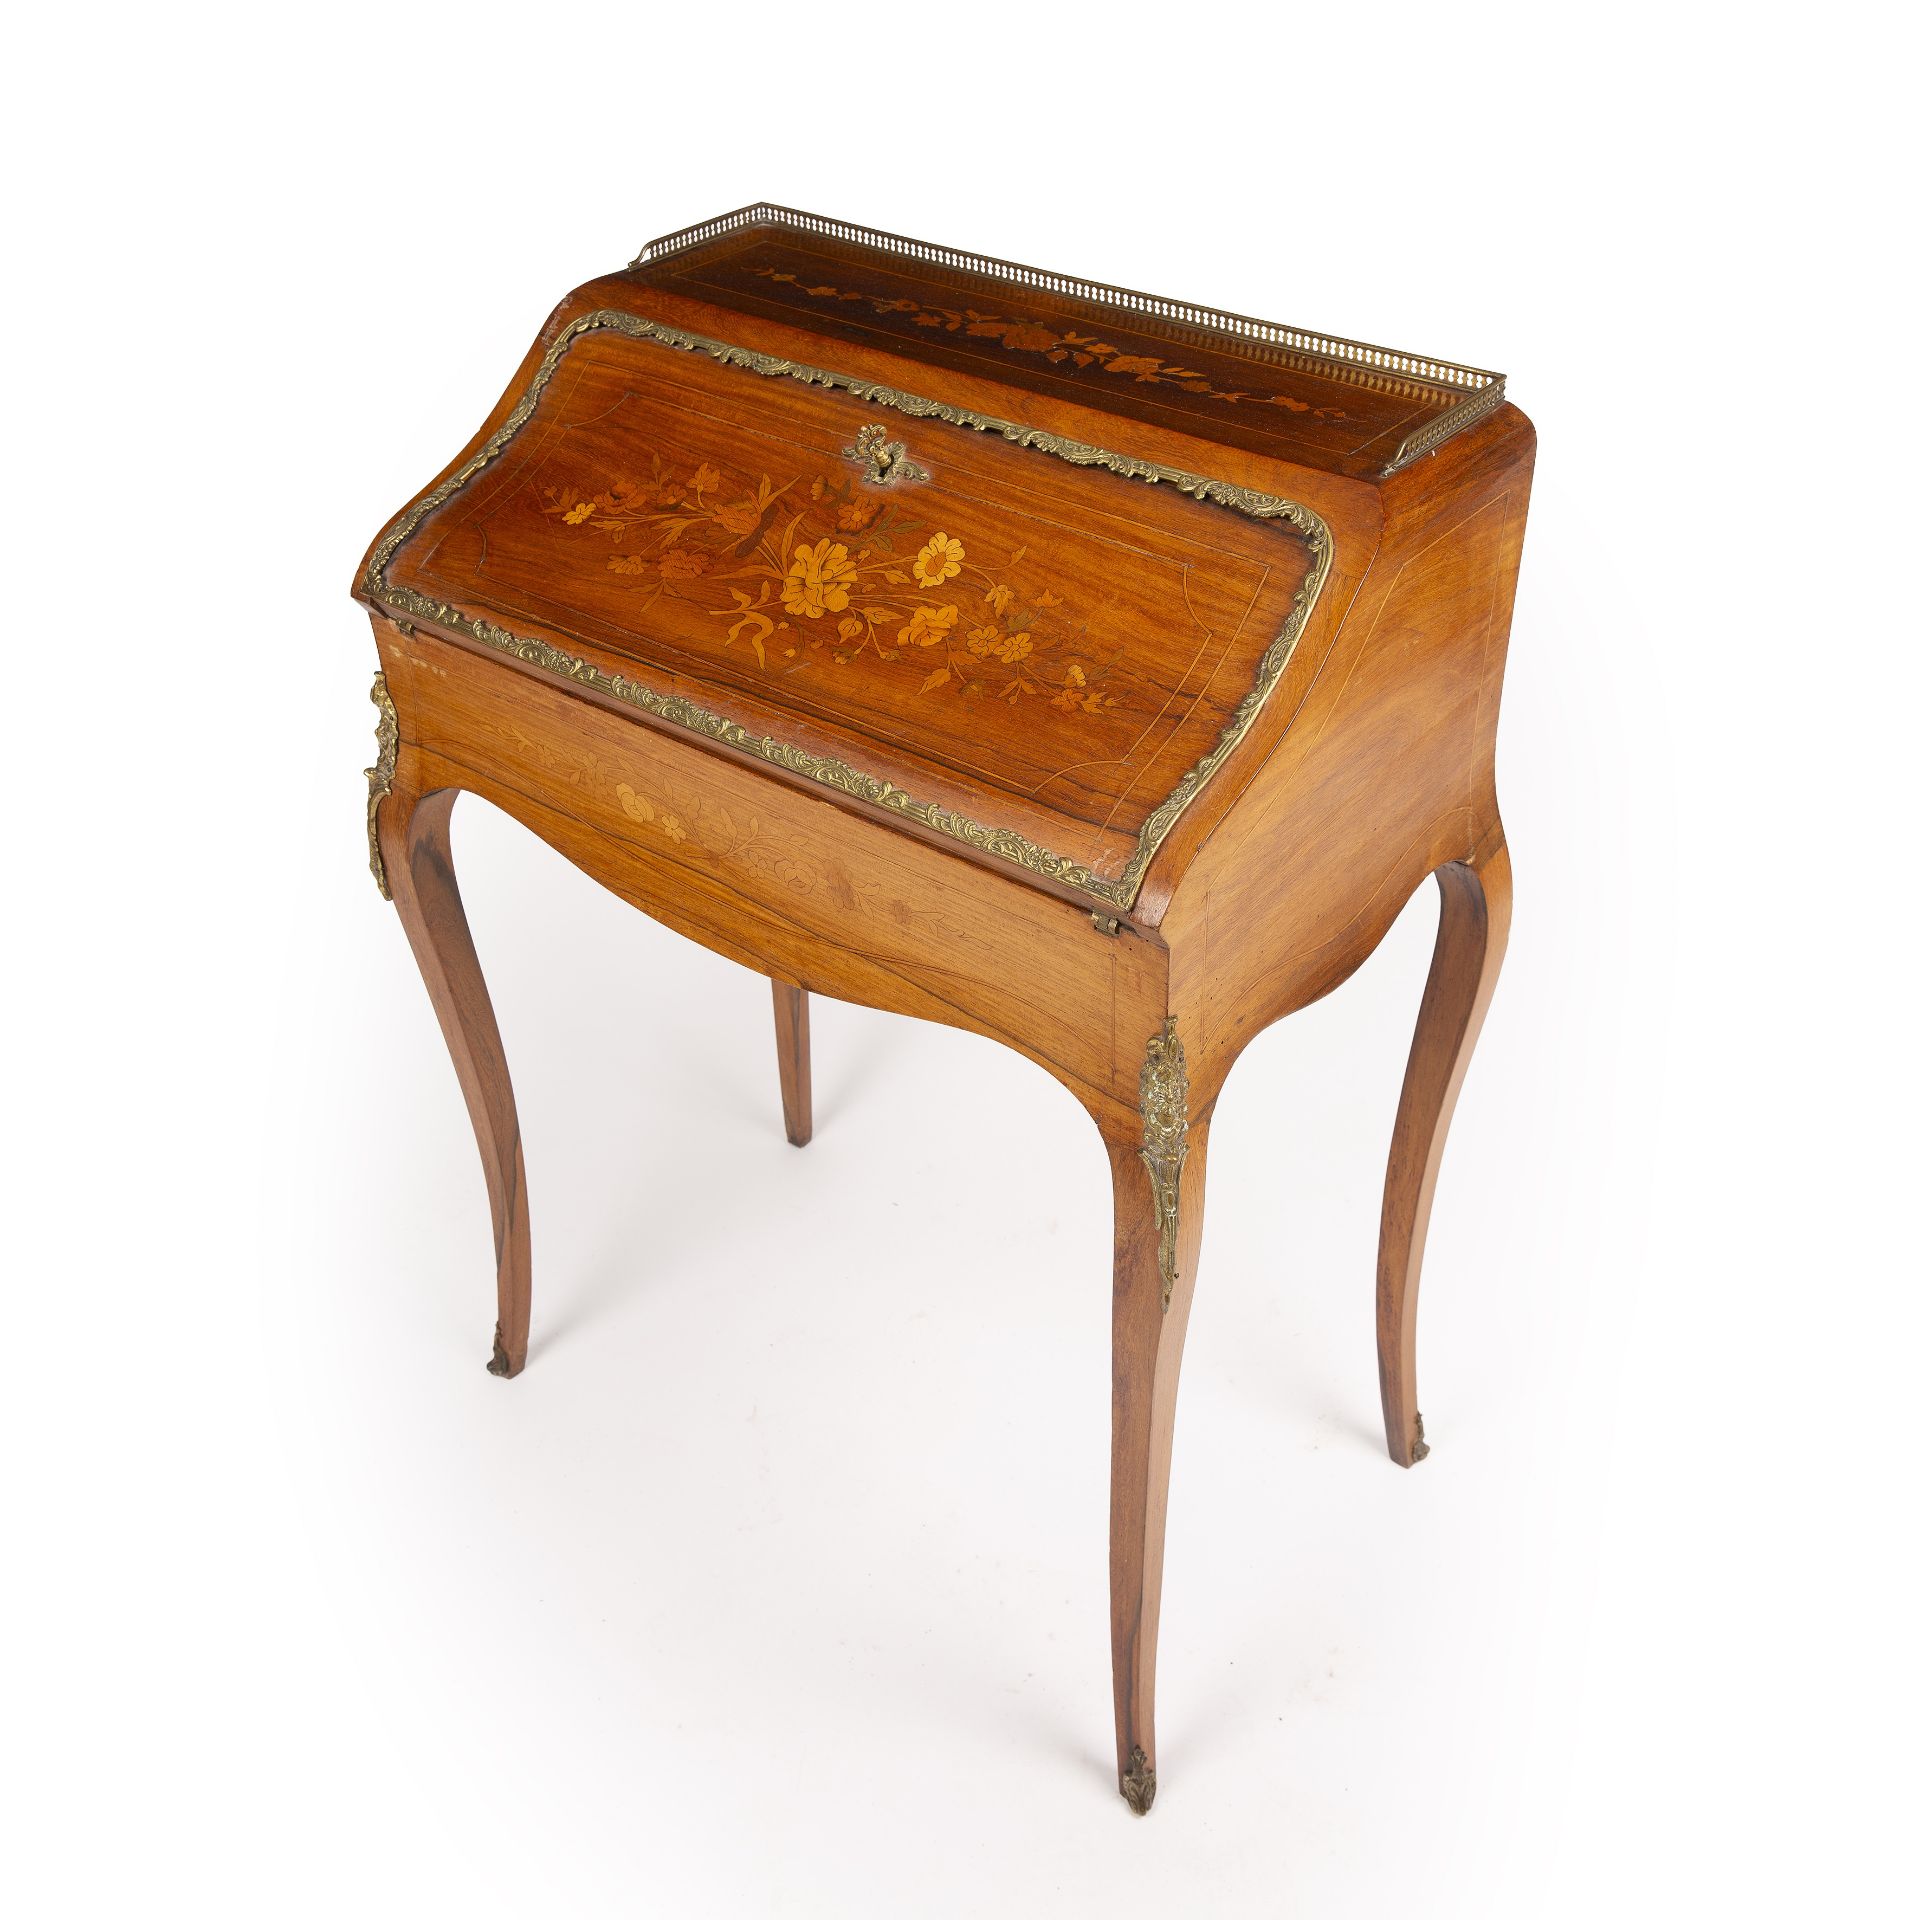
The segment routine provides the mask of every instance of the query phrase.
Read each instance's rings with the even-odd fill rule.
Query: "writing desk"
[[[1154,1668],[1176,1383],[1198,1262],[1209,1119],[1230,1066],[1251,1037],[1352,974],[1428,875],[1439,881],[1442,921],[1390,1148],[1377,1277],[1378,1363],[1389,1455],[1409,1467],[1427,1452],[1413,1366],[1420,1259],[1444,1134],[1507,939],[1511,883],[1494,782],[1495,727],[1535,441],[1499,376],[756,205],[669,236],[560,303],[474,440],[378,537],[355,582],[378,643],[379,758],[369,773],[370,861],[405,926],[459,1073],[486,1168],[497,1258],[496,1374],[524,1366],[531,1299],[526,1175],[507,1064],[456,886],[447,826],[458,793],[483,794],[625,900],[770,979],[788,1138],[809,1139],[807,995],[818,992],[987,1034],[1055,1076],[1083,1103],[1107,1146],[1113,1178],[1111,1598],[1117,1777],[1137,1813],[1155,1797]]]

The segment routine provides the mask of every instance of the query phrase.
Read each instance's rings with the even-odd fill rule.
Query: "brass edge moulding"
[[[636,707],[653,716],[892,813],[1094,898],[1131,909],[1150,861],[1179,818],[1255,722],[1289,662],[1332,565],[1332,532],[1311,508],[1270,494],[1193,474],[797,361],[759,353],[618,310],[600,309],[578,317],[554,338],[520,400],[499,427],[473,455],[397,520],[370,555],[362,587],[369,598]],[[1254,518],[1288,522],[1306,542],[1311,562],[1288,616],[1262,656],[1252,683],[1213,745],[1142,824],[1134,854],[1119,877],[1110,879],[1005,827],[993,827],[912,796],[882,777],[748,729],[680,695],[668,695],[621,674],[610,674],[540,639],[525,637],[386,580],[392,558],[428,515],[452,498],[507,447],[527,422],[566,353],[579,338],[599,330],[709,357],[762,375],[843,390],[856,398],[903,413],[991,433],[1078,466],[1100,467],[1128,479],[1163,485]]]
[[[1213,333],[1333,364],[1365,387],[1395,386],[1395,376],[1461,391],[1462,402],[1405,438],[1379,477],[1391,475],[1496,408],[1506,396],[1504,374],[1116,286],[919,240],[767,202],[756,203],[650,240],[629,264],[630,271],[753,226],[768,226],[822,236],[905,257],[919,268],[936,267],[994,280],[1018,289],[1050,291],[1105,307],[1122,316],[1148,314],[1193,337]]]
[[[1163,1314],[1169,1309],[1175,1284],[1181,1177],[1187,1157],[1188,1103],[1189,1086],[1184,1048],[1177,1032],[1177,1017],[1169,1017],[1161,1032],[1148,1041],[1139,1085],[1144,1144],[1139,1153],[1149,1172],[1158,1232]]]
[[[397,759],[399,733],[397,713],[388,688],[384,671],[376,671],[368,697],[379,710],[376,735],[377,755],[375,764],[364,770],[369,787],[367,803],[367,827],[370,869],[383,899],[392,900],[378,837],[378,815],[381,802],[391,790]]]

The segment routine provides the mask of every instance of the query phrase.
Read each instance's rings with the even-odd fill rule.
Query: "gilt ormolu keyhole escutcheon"
[[[842,449],[845,459],[864,460],[866,467],[865,477],[870,484],[887,485],[927,480],[931,477],[926,469],[909,459],[904,441],[888,441],[884,427],[877,423],[870,423],[860,429],[852,446]]]

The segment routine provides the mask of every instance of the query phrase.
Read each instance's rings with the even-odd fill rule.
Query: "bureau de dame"
[[[1419,1267],[1442,1144],[1506,942],[1511,882],[1493,775],[1496,723],[1535,444],[1498,375],[757,205],[669,236],[563,299],[468,447],[380,533],[355,579],[379,649],[379,755],[370,773],[369,852],[417,957],[467,1098],[489,1182],[498,1278],[494,1372],[515,1375],[527,1358],[532,1268],[525,1173],[509,1072],[456,884],[447,825],[459,792],[482,794],[635,907],[772,980],[774,1046],[789,1139],[810,1137],[807,1000],[815,992],[977,1031],[1019,1051],[1076,1095],[1105,1139],[1113,1174],[1111,1591],[1117,1782],[1137,1813],[1155,1798],[1154,1667],[1177,1372],[1198,1269],[1209,1120],[1229,1067],[1254,1034],[1345,980],[1430,875],[1441,888],[1441,928],[1390,1146],[1375,1290],[1387,1453],[1405,1467],[1427,1452],[1413,1364]]]

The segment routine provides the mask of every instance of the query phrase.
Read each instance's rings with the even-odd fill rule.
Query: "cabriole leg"
[[[496,1021],[458,890],[448,833],[456,790],[415,795],[406,787],[403,757],[400,782],[378,802],[377,836],[386,882],[435,1009],[467,1103],[485,1171],[492,1214],[497,1273],[497,1319],[490,1371],[505,1378],[519,1373],[526,1361],[530,1310],[530,1245],[525,1169],[514,1097]]]
[[[1496,825],[1491,838],[1470,859],[1440,867],[1435,876],[1442,896],[1439,929],[1396,1119],[1385,1189],[1378,1263],[1376,1306],[1379,1373],[1389,1453],[1395,1463],[1410,1467],[1428,1454],[1416,1387],[1415,1340],[1419,1279],[1430,1210],[1452,1112],[1499,973],[1511,919],[1511,873],[1504,839]]]
[[[1117,1761],[1121,1791],[1136,1814],[1149,1810],[1157,1789],[1154,1693],[1165,1528],[1176,1394],[1200,1242],[1207,1127],[1204,1119],[1187,1124],[1184,1061],[1171,1024],[1150,1050],[1144,1116],[1139,1126],[1103,1128],[1111,1162],[1115,1206],[1110,1544],[1110,1597]]]

